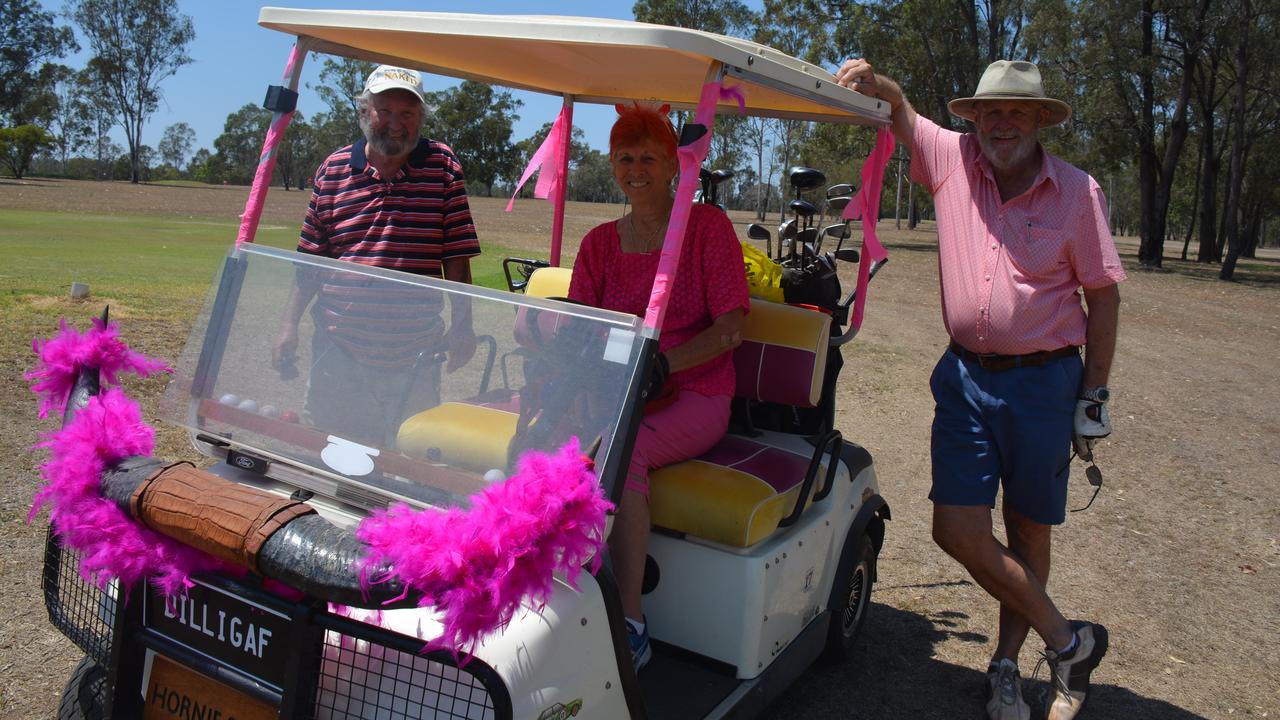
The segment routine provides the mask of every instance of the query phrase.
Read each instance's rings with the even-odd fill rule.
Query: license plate
[[[144,705],[143,720],[165,720],[197,718],[216,720],[278,720],[279,712],[268,704],[244,694],[156,654],[153,658]]]
[[[165,597],[149,587],[144,596],[144,625],[189,650],[269,686],[278,692],[283,691],[285,667],[288,659],[289,615],[249,601],[215,587],[198,582],[184,596]]]

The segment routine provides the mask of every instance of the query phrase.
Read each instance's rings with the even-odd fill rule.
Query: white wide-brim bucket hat
[[[1040,72],[1035,64],[1024,61],[999,60],[990,64],[983,73],[973,97],[953,99],[948,104],[949,111],[955,116],[972,121],[976,120],[978,104],[985,101],[1031,101],[1048,109],[1049,117],[1040,127],[1048,127],[1057,125],[1067,120],[1071,114],[1071,106],[1060,100],[1046,97]]]

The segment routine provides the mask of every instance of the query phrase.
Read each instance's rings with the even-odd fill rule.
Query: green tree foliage
[[[882,72],[898,80],[917,109],[944,127],[951,127],[960,121],[953,120],[945,106],[950,99],[971,94],[983,69],[992,61],[1005,58],[1028,59],[1023,40],[1027,3],[1022,0],[956,2],[952,0],[870,0],[863,3],[841,2],[836,4],[836,19],[832,39],[818,59],[833,67],[849,57],[867,57]]]
[[[89,62],[94,78],[104,86],[120,124],[124,130],[130,153],[130,180],[137,183],[140,178],[140,151],[143,126],[161,101],[160,83],[192,60],[185,50],[196,35],[191,19],[178,11],[177,0],[74,0],[69,5],[70,13],[88,39],[93,55]]]
[[[741,0],[638,0],[632,8],[637,21],[706,31],[721,34],[742,36],[749,32],[752,26],[753,14]]]
[[[314,173],[329,151],[318,146],[316,128],[307,122],[306,118],[300,113],[295,113],[285,134],[277,148],[277,162],[274,180],[282,184],[286,190],[305,187],[306,182]]]
[[[180,122],[169,126],[165,129],[157,148],[160,158],[166,163],[178,170],[182,170],[188,155],[196,143],[196,135],[193,129],[185,122]]]
[[[569,199],[577,201],[619,203],[625,198],[613,177],[612,168],[608,155],[601,151],[588,150],[571,171],[568,189]]]
[[[15,178],[22,179],[34,157],[40,150],[54,146],[54,139],[43,128],[28,124],[10,128],[0,128],[0,164],[4,165]]]
[[[122,152],[111,139],[110,133],[115,124],[115,113],[106,87],[96,81],[91,70],[83,69],[77,73],[76,81],[79,91],[72,100],[72,109],[77,122],[87,129],[89,148],[96,169],[91,177],[100,178],[109,177],[112,163]]]
[[[246,185],[251,183],[256,171],[266,132],[272,116],[272,112],[250,102],[229,115],[225,121],[223,133],[214,141],[217,162],[210,165],[206,163],[207,172],[212,172],[205,182],[227,182]]]
[[[213,183],[220,181],[220,169],[217,164],[216,157],[207,147],[196,150],[188,164],[187,171],[190,177],[198,182]]]
[[[500,180],[518,179],[518,174],[523,168],[518,150],[511,140],[513,123],[520,118],[516,111],[524,104],[512,96],[510,92],[472,81],[465,81],[458,86],[428,95],[428,111],[425,119],[426,135],[449,145],[460,158],[468,183],[485,187],[488,195],[493,195],[494,185]]]
[[[308,84],[308,88],[314,90],[328,109],[312,115],[311,124],[314,134],[313,142],[328,153],[350,144],[361,137],[358,121],[358,99],[362,93],[365,80],[377,65],[370,62],[346,58],[326,57],[323,62],[318,84]]]
[[[43,10],[38,0],[5,0],[0,6],[0,124],[21,125],[37,118],[33,113],[32,104],[44,101],[53,88],[48,86],[49,77],[44,72],[49,60],[60,58],[79,49],[71,29],[54,25],[54,15]]]
[[[53,99],[47,119],[48,129],[54,138],[54,146],[52,150],[56,153],[59,167],[57,171],[64,175],[68,174],[68,160],[73,150],[82,150],[92,139],[94,129],[80,110],[80,106],[83,102],[83,89],[80,85],[78,74],[64,66],[56,66],[58,71],[51,95]]]

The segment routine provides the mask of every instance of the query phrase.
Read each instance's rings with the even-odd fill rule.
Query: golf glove
[[[1086,461],[1092,459],[1092,446],[1096,440],[1108,436],[1112,429],[1106,404],[1109,394],[1106,387],[1086,389],[1078,400],[1074,416],[1074,426],[1073,443],[1077,454]]]

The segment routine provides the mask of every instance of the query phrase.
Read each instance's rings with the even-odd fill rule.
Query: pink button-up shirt
[[[1020,354],[1085,344],[1086,316],[1078,290],[1082,287],[1096,290],[1126,278],[1108,227],[1106,201],[1098,183],[1088,174],[1043,150],[1043,168],[1027,192],[1003,203],[990,165],[982,153],[976,136],[945,130],[923,116],[916,117],[911,168],[912,178],[926,187],[934,197],[938,228],[940,279],[944,325],[953,340],[977,353]]]

